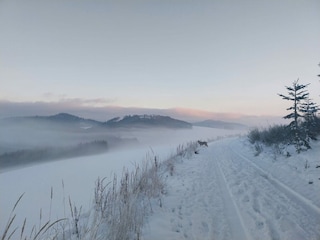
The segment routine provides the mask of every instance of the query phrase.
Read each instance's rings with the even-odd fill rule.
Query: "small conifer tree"
[[[287,137],[289,137],[291,141],[295,144],[296,150],[299,154],[303,149],[305,146],[308,150],[310,147],[309,142],[307,136],[306,138],[305,132],[300,128],[299,121],[302,116],[300,113],[300,107],[302,103],[302,101],[304,101],[308,99],[309,94],[305,88],[310,84],[302,85],[304,84],[299,84],[299,79],[295,81],[294,81],[291,87],[285,86],[288,91],[288,95],[278,94],[282,99],[291,101],[292,102],[292,106],[286,109],[291,112],[287,115],[283,117],[286,119],[292,119],[288,126],[290,129],[291,135]]]

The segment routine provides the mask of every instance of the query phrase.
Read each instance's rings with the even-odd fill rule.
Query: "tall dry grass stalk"
[[[166,178],[168,174],[173,175],[176,162],[184,158],[192,157],[198,146],[196,142],[191,142],[184,145],[179,145],[174,153],[167,160],[162,161],[152,152],[147,154],[145,160],[140,164],[134,164],[134,170],[130,171],[124,168],[120,179],[115,173],[111,180],[107,181],[107,178],[98,178],[95,183],[93,208],[84,214],[82,208],[77,207],[69,198],[70,218],[66,217],[65,197],[63,195],[64,218],[50,222],[52,210],[53,193],[53,188],[51,188],[50,199],[49,220],[42,224],[42,210],[40,210],[40,218],[39,231],[34,225],[29,236],[25,235],[25,228],[27,219],[24,220],[20,234],[20,240],[54,239],[61,240],[71,239],[80,240],[98,240],[103,239],[118,240],[141,239],[141,232],[147,216],[153,213],[153,206],[157,206],[161,208],[163,203],[162,198],[166,191]],[[12,238],[18,229],[18,227],[11,230],[14,221],[16,216],[14,213],[18,204],[23,196],[23,193],[15,204],[10,214],[8,222],[2,235],[0,240],[8,240]],[[62,180],[63,194],[64,195],[64,183]]]
[[[59,219],[51,223],[50,220],[41,225],[42,217],[42,210],[40,210],[40,219],[39,230],[36,230],[36,225],[33,226],[31,231],[29,235],[26,234],[25,231],[26,226],[27,218],[24,219],[19,236],[20,240],[24,239],[25,240],[33,240],[42,239],[48,231],[48,230],[52,229],[55,225],[67,219]],[[12,226],[16,216],[15,212],[18,205],[25,193],[22,193],[14,205],[9,216],[9,218],[4,230],[3,234],[1,236],[1,240],[8,240],[12,239],[19,228],[20,227],[15,227],[12,231]],[[49,239],[54,239],[54,236],[50,236],[53,237]],[[15,238],[13,239],[17,239],[19,238]],[[46,238],[48,237],[47,235]]]

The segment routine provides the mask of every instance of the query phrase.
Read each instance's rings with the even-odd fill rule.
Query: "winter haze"
[[[283,119],[292,109],[292,102],[281,99],[280,94],[288,95],[286,87],[298,79],[306,88],[313,102],[319,103],[320,1],[276,0],[265,1],[247,0],[63,0],[0,0],[0,238],[4,240],[15,239],[50,239],[65,240],[128,239],[133,240],[192,239],[320,239],[320,143],[309,136],[319,137],[320,129],[319,114],[296,116],[293,128],[287,128],[290,119]],[[311,148],[296,151],[303,139]]]
[[[320,17],[318,13],[320,1],[276,1],[260,2],[247,0],[241,1],[111,1],[43,1],[33,0],[28,2],[3,0],[0,4],[0,75],[1,85],[0,92],[1,108],[0,117],[31,115],[25,110],[31,110],[33,114],[48,115],[86,107],[102,108],[107,107],[162,109],[193,109],[214,113],[228,113],[261,116],[283,116],[288,104],[280,99],[277,93],[283,92],[284,86],[299,78],[302,83],[312,83],[310,88],[311,98],[318,99],[317,89],[319,68]],[[88,116],[88,109],[86,113],[70,112],[81,116],[107,120],[100,111],[99,116]],[[22,114],[20,106],[27,106]]]

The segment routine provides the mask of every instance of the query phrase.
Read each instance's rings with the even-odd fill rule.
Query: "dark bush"
[[[250,131],[248,134],[248,138],[251,144],[253,144],[257,142],[260,142],[261,140],[261,133],[258,128],[255,128],[251,130]]]
[[[253,144],[259,142],[269,146],[275,144],[281,144],[279,143],[287,144],[292,142],[292,135],[289,128],[287,126],[283,125],[276,125],[272,126],[268,127],[270,128],[260,130],[257,128],[252,129],[248,134],[248,138],[251,144],[252,143]]]

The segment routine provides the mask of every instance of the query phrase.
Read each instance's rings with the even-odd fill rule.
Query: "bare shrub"
[[[40,221],[39,230],[34,226],[29,237],[25,233],[26,218],[21,228],[20,239],[57,239],[61,240],[70,239],[86,239],[90,240],[107,239],[118,240],[141,239],[141,233],[146,217],[153,212],[152,206],[156,204],[162,208],[162,197],[165,192],[166,185],[164,175],[169,172],[170,176],[174,174],[175,165],[177,161],[183,158],[190,158],[194,153],[198,146],[196,142],[191,142],[184,145],[178,145],[175,153],[165,161],[161,162],[158,157],[153,154],[148,154],[145,160],[140,164],[136,164],[133,171],[124,168],[120,180],[115,173],[111,181],[106,181],[107,178],[98,178],[95,183],[93,208],[84,214],[82,208],[77,207],[69,198],[69,205],[71,216],[69,219],[62,219],[52,222],[48,221],[41,225],[42,218],[40,213]],[[22,194],[14,206],[3,234],[1,236],[1,240],[10,240],[17,232],[19,228],[11,229],[16,216],[14,212],[23,195]],[[50,214],[52,206],[53,190],[51,187],[51,191]],[[63,195],[63,201],[65,206],[65,198]],[[64,190],[64,182],[62,184]]]
[[[260,155],[263,150],[263,148],[261,144],[260,143],[256,143],[254,147],[255,147],[255,154],[253,155],[257,156]]]
[[[269,128],[259,130],[258,128],[255,128],[249,131],[248,136],[249,142],[252,144],[259,142],[265,144],[265,145],[270,146],[274,144],[281,144],[279,143],[285,144],[290,143],[292,139],[292,136],[289,129],[286,126],[282,125],[274,125],[274,126],[267,127]]]
[[[182,144],[178,145],[177,149],[176,150],[176,154],[172,156],[173,158],[178,156],[190,158],[194,153],[197,149],[198,147],[198,143],[196,142],[188,142],[188,143],[184,145]]]

